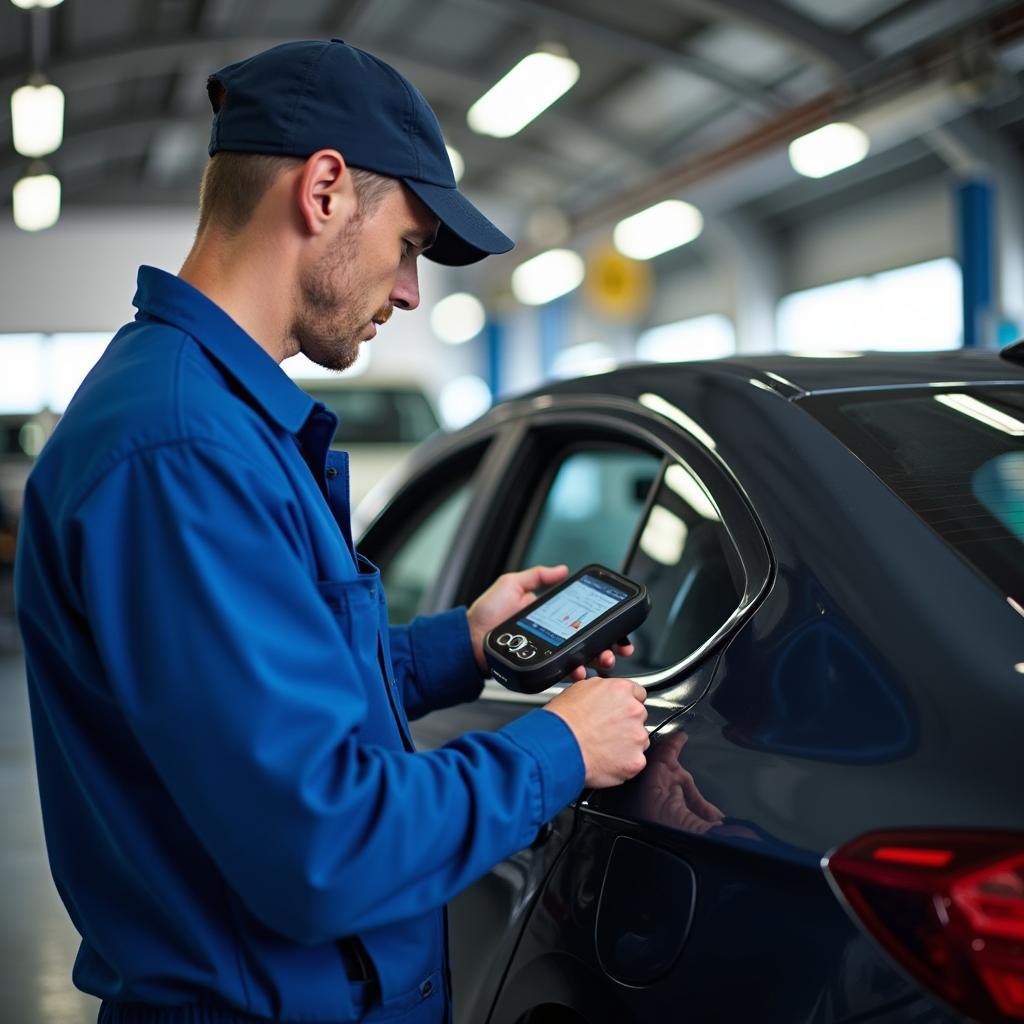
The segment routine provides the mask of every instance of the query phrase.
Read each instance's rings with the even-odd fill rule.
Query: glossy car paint
[[[1002,595],[930,530],[800,404],[811,394],[850,388],[913,387],[947,382],[1024,381],[1022,370],[990,354],[833,360],[770,359],[633,368],[555,386],[504,406],[467,431],[422,454],[411,475],[436,473],[464,445],[492,439],[459,540],[431,599],[437,607],[462,598],[526,425],[560,416],[574,423],[605,417],[687,452],[750,512],[745,560],[756,563],[757,533],[765,551],[763,586],[756,568],[745,608],[718,642],[650,692],[653,743],[648,770],[625,787],[586,795],[536,844],[454,902],[451,927],[458,1021],[521,1024],[531,1018],[558,1021],[702,1020],[929,1021],[956,1019],[902,973],[852,921],[826,884],[819,861],[831,848],[874,828],[922,826],[1024,830],[1024,814],[1013,781],[1022,767],[1016,735],[1024,705],[1024,677],[1013,667],[1024,659],[1024,621]],[[471,727],[494,727],[535,705],[490,691],[486,700],[425,719],[418,733],[432,745]],[[720,808],[726,821],[710,830],[662,777],[668,769],[689,773],[693,792]],[[387,515],[367,535],[372,547],[386,548]],[[664,879],[663,900],[650,878]]]

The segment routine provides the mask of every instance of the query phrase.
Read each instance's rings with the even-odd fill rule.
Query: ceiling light
[[[465,167],[464,159],[461,154],[455,147],[446,144],[446,149],[456,183],[460,181],[464,173]]]
[[[36,7],[43,8],[52,8],[58,6],[64,0],[12,0],[13,5],[22,9],[31,9]]]
[[[55,84],[25,85],[15,90],[11,97],[12,130],[14,147],[21,155],[34,158],[44,156],[56,150],[62,142],[65,98],[62,90]]]
[[[518,301],[527,305],[542,305],[570,292],[579,286],[586,274],[582,258],[570,249],[551,249],[528,260],[514,270],[511,281],[513,294]]]
[[[26,231],[38,231],[52,226],[59,219],[61,200],[61,188],[59,179],[52,174],[43,173],[26,176],[15,183],[12,194],[14,219],[17,226]]]
[[[701,234],[703,227],[703,217],[696,207],[680,200],[666,200],[620,221],[614,229],[613,237],[616,248],[625,256],[639,260],[646,260],[692,241]]]
[[[796,139],[789,145],[789,158],[794,169],[802,175],[815,178],[821,178],[857,163],[864,159],[870,149],[870,139],[864,131],[852,124],[837,122],[822,127]]]
[[[467,123],[476,132],[501,138],[509,137],[520,131],[573,86],[579,77],[579,65],[569,57],[548,51],[539,51],[527,56],[472,105],[467,114]]]
[[[478,418],[488,411],[492,400],[491,392],[485,381],[474,375],[467,375],[454,379],[444,386],[439,397],[439,412],[446,429],[456,430]]]
[[[459,344],[472,340],[482,329],[486,321],[486,314],[483,306],[477,298],[467,293],[455,293],[439,301],[432,310],[430,316],[430,324],[433,331],[440,340],[449,344]]]
[[[993,406],[967,395],[955,394],[934,395],[936,401],[994,429],[1013,436],[1024,436],[1024,422],[1001,411]]]

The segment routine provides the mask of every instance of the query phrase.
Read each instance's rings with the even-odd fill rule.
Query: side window
[[[625,574],[646,584],[651,598],[651,614],[633,638],[637,648],[629,669],[635,674],[651,673],[681,662],[712,637],[740,606],[745,588],[745,576],[739,555],[713,500],[692,471],[678,462],[666,467]]]
[[[402,544],[387,563],[381,567],[381,577],[388,601],[389,619],[394,624],[408,623],[418,612],[425,594],[441,570],[444,558],[450,547],[470,497],[470,481],[466,480],[453,490],[407,534]]]
[[[567,564],[573,572],[592,561],[617,569],[623,565],[650,491],[660,471],[661,458],[651,453],[619,448],[605,449],[589,448],[570,453],[560,463],[520,562],[522,568],[537,564]]]

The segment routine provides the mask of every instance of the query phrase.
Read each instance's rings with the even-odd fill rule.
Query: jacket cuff
[[[417,680],[421,692],[429,694],[431,708],[442,708],[476,699],[482,691],[483,683],[472,648],[466,608],[458,607],[436,615],[417,617],[409,625],[409,636]]]
[[[537,709],[503,727],[500,731],[532,756],[538,765],[540,786],[539,819],[534,823],[537,828],[546,822],[579,796],[585,784],[585,768],[580,747],[571,729],[558,715],[543,709]]]

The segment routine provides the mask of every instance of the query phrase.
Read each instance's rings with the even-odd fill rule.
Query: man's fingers
[[[633,694],[636,699],[642,703],[645,703],[647,694],[646,688],[634,681],[633,684],[634,689]]]
[[[569,571],[567,565],[562,564],[557,566],[549,566],[537,565],[521,571],[511,574],[515,579],[518,585],[525,591],[531,591],[539,587],[554,584],[567,576]]]

